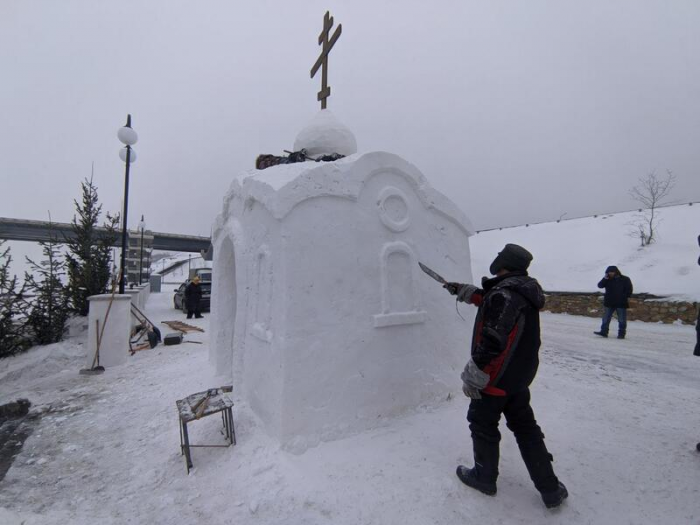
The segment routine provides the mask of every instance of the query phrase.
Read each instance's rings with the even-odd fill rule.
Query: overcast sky
[[[437,189],[451,196],[479,229],[634,208],[627,192],[641,175],[670,168],[679,178],[674,197],[684,201],[700,200],[700,8],[698,0],[622,1],[401,1],[193,1],[0,0],[0,216],[31,219],[71,220],[80,182],[95,162],[95,179],[105,210],[118,211],[122,201],[124,172],[116,132],[131,112],[139,140],[131,181],[129,226],[134,228],[141,213],[152,230],[207,235],[233,176],[252,167],[258,153],[277,153],[292,147],[296,134],[320,108],[315,99],[321,81],[308,77],[319,50],[316,40],[327,7],[344,31],[330,57],[331,110],[354,131],[360,151],[384,150],[397,153],[417,166]]]

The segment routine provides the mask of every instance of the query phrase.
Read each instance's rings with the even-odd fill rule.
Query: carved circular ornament
[[[391,186],[387,186],[379,193],[378,200],[379,215],[382,222],[389,230],[396,232],[400,232],[404,231],[409,227],[410,221],[408,200],[405,194],[398,188]]]

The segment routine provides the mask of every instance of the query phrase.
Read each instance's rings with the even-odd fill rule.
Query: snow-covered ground
[[[598,291],[596,286],[608,265],[616,265],[633,280],[635,292],[645,292],[660,295],[670,295],[694,301],[700,301],[700,267],[696,264],[700,253],[697,240],[700,230],[700,203],[659,208],[658,241],[641,249],[639,239],[628,235],[640,213],[630,212],[604,215],[482,232],[470,238],[474,278],[477,282],[482,275],[488,275],[489,264],[506,243],[521,244],[533,253],[534,258],[530,273],[538,279],[546,290],[559,291]],[[461,280],[456,276],[452,280]]]
[[[48,409],[0,485],[0,523],[113,524],[131,523],[350,524],[621,524],[700,524],[700,455],[694,449],[700,438],[700,358],[692,356],[695,332],[692,327],[630,322],[627,340],[594,338],[599,320],[544,313],[540,372],[533,386],[533,405],[555,459],[555,469],[571,494],[561,509],[546,511],[530,481],[513,438],[504,425],[498,494],[494,499],[464,487],[453,474],[457,463],[471,464],[470,441],[465,416],[468,403],[460,391],[459,371],[455,372],[454,397],[437,408],[423,409],[370,431],[313,448],[298,456],[285,452],[269,440],[246,404],[234,396],[237,447],[193,449],[194,469],[188,477],[180,451],[175,399],[219,384],[207,363],[208,333],[187,335],[186,339],[203,342],[138,352],[126,365],[110,369],[100,376],[80,376],[77,372],[84,364],[84,335],[0,362],[0,401],[27,395],[36,409]],[[172,309],[172,293],[152,294],[147,309],[153,321],[183,319],[182,314]],[[193,442],[223,442],[219,418],[211,417],[191,424]],[[209,317],[193,321],[207,331]]]

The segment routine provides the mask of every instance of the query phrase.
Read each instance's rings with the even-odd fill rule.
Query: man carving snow
[[[473,441],[474,467],[457,466],[457,475],[463,483],[488,495],[496,495],[497,489],[500,433],[498,427],[501,414],[505,416],[508,428],[514,433],[522,456],[530,475],[546,506],[552,508],[560,505],[568,495],[566,488],[558,479],[552,468],[552,457],[544,444],[544,435],[536,422],[530,403],[529,386],[537,373],[540,342],[539,310],[544,306],[544,294],[538,282],[526,273],[533,256],[526,249],[514,244],[507,244],[490,266],[490,272],[496,277],[482,281],[483,290],[471,284],[448,283],[443,286],[459,300],[478,307],[473,336],[471,357],[462,374],[463,391],[471,400],[467,416]]]

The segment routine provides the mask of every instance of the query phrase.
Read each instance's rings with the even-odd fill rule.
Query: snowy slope
[[[521,244],[534,254],[530,273],[537,278],[546,290],[559,291],[597,291],[597,283],[603,276],[605,268],[609,265],[617,265],[634,283],[635,292],[645,292],[660,295],[671,295],[696,301],[700,299],[700,267],[697,262],[700,251],[696,240],[700,232],[700,203],[690,206],[686,204],[659,209],[658,242],[641,249],[638,239],[630,236],[631,224],[639,213],[630,212],[575,219],[482,232],[470,238],[474,279],[487,274],[490,263],[506,243]]]
[[[238,444],[232,448],[194,448],[194,469],[188,477],[180,454],[175,399],[220,384],[207,364],[209,317],[192,321],[207,331],[185,337],[204,344],[187,344],[144,351],[99,376],[81,376],[80,339],[74,339],[7,360],[7,367],[0,370],[0,401],[27,394],[35,403],[34,410],[47,410],[0,486],[0,524],[172,524],[176,523],[321,525],[532,524],[696,524],[700,522],[700,455],[693,449],[700,438],[699,386],[700,358],[693,357],[694,327],[631,322],[627,341],[593,339],[598,320],[564,315],[544,314],[540,372],[533,386],[533,405],[555,459],[555,469],[570,491],[570,499],[558,510],[546,511],[526,472],[512,434],[502,425],[501,471],[497,497],[488,497],[463,486],[453,473],[458,463],[471,464],[471,443],[465,418],[468,401],[460,391],[459,375],[455,373],[454,396],[436,408],[418,410],[385,426],[292,455],[271,441],[245,402],[234,391],[234,415]],[[189,425],[194,443],[222,443],[221,420],[212,416]],[[183,318],[171,306],[171,294],[152,294],[146,312],[155,321]],[[65,360],[31,370],[55,350]]]
[[[212,268],[212,261],[205,261],[200,254],[184,252],[173,252],[168,256],[160,259],[151,265],[151,273],[155,273],[162,274],[163,270],[176,263],[180,262],[185,264],[166,272],[164,278],[164,282],[169,283],[180,283],[188,279],[189,273],[189,269],[204,268]]]

